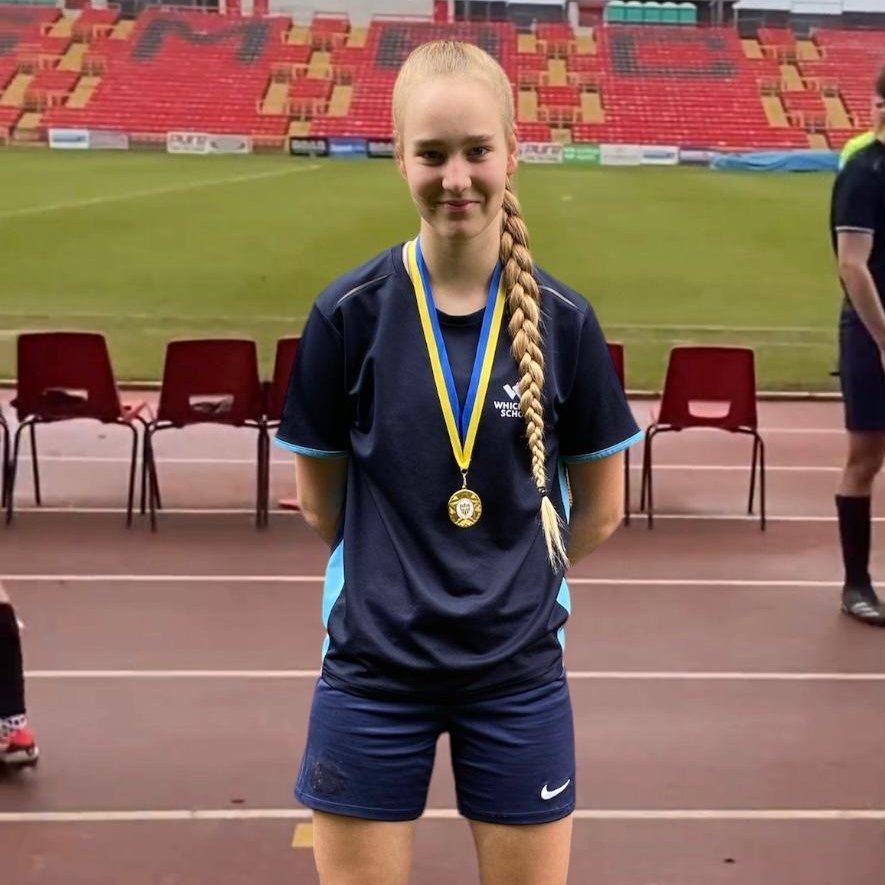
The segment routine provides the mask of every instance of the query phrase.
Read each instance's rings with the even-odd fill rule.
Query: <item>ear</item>
[[[404,159],[404,147],[401,135],[395,131],[393,136],[394,146],[394,158],[400,174],[404,179],[407,178]]]
[[[514,130],[511,130],[507,137],[507,175],[512,177],[518,166],[519,151],[517,138]]]

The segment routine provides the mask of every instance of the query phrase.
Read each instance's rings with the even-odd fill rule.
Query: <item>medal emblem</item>
[[[464,488],[459,490],[451,496],[448,502],[448,511],[450,520],[457,526],[461,528],[468,528],[474,526],[482,515],[482,502],[478,495],[470,489]]]

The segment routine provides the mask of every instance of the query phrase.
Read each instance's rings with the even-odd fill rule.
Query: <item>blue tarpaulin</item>
[[[817,172],[826,171],[835,173],[838,169],[838,153],[830,150],[799,150],[795,151],[764,151],[735,154],[719,154],[711,161],[711,167],[718,170],[770,172]]]

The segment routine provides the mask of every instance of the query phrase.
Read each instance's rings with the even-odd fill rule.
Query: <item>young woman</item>
[[[871,540],[871,498],[873,485],[885,458],[885,66],[876,77],[872,107],[874,140],[853,154],[835,181],[832,200],[831,224],[844,296],[840,321],[840,375],[845,411],[848,452],[836,499],[845,574],[841,610],[863,622],[885,628],[885,608],[875,592],[869,571]]]
[[[484,885],[565,885],[576,784],[572,715],[563,666],[564,625],[571,607],[564,569],[603,542],[618,526],[623,507],[623,450],[641,437],[624,397],[595,316],[585,299],[532,264],[525,224],[509,179],[518,165],[511,85],[493,58],[471,45],[439,41],[416,48],[399,72],[393,98],[397,163],[419,213],[419,234],[339,278],[319,296],[304,331],[277,442],[296,453],[296,479],[305,518],[332,547],[324,588],[323,617],[328,633],[295,795],[314,811],[315,859],[323,885],[405,885],[408,880],[415,819],[423,812],[438,736],[449,732],[459,811],[471,822]]]
[[[39,755],[36,743],[27,723],[20,629],[12,604],[1,583],[0,586],[0,763],[10,766],[28,766],[36,764]]]

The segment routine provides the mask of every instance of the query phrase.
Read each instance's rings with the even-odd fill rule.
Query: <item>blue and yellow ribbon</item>
[[[429,274],[421,251],[419,238],[407,243],[407,257],[408,271],[413,284],[420,318],[437,393],[454,456],[459,467],[465,475],[471,461],[479,424],[491,374],[504,311],[505,299],[502,282],[501,265],[497,264],[490,281],[489,292],[469,386],[463,410],[460,403],[432,295]]]

